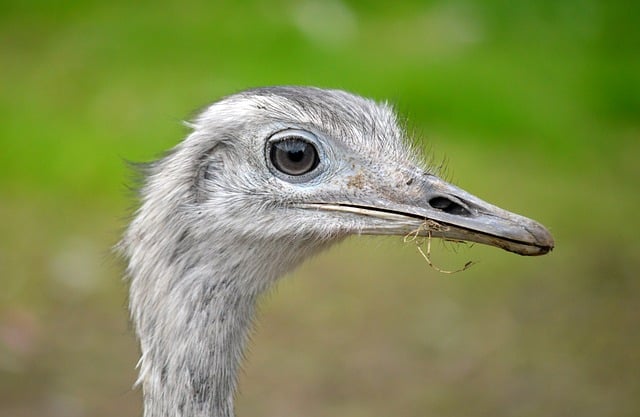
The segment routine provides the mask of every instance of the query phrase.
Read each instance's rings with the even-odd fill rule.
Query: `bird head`
[[[156,185],[149,188],[183,216],[191,216],[221,234],[232,236],[236,239],[277,239],[284,243],[306,241],[331,242],[353,234],[402,235],[413,233],[458,241],[476,242],[490,245],[523,255],[542,255],[554,247],[553,237],[541,224],[490,204],[440,178],[435,170],[423,164],[419,153],[407,140],[394,112],[390,106],[341,91],[302,87],[272,87],[245,91],[225,98],[209,106],[191,123],[192,133],[153,169],[149,180]]]

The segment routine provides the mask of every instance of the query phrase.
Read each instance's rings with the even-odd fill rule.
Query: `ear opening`
[[[202,203],[206,198],[206,191],[211,188],[209,184],[216,181],[218,176],[224,167],[224,162],[221,150],[225,145],[222,143],[218,143],[202,154],[202,155],[198,160],[198,164],[195,171],[196,173],[193,179],[192,189],[195,203]]]

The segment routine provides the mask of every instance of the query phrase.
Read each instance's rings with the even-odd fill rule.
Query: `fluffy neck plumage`
[[[252,321],[257,299],[275,280],[313,253],[330,243],[317,241],[262,241],[247,237],[237,237],[230,231],[214,229],[204,234],[196,232],[197,228],[181,225],[171,237],[159,236],[153,227],[143,228],[143,216],[139,224],[133,223],[125,241],[129,264],[131,313],[141,345],[140,374],[138,382],[143,388],[145,417],[203,416],[230,417],[234,415],[233,405],[236,388],[236,376]]]

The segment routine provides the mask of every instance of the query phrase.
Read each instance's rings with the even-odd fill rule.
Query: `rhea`
[[[127,262],[127,274],[130,280],[130,312],[141,347],[138,383],[142,385],[145,417],[233,417],[236,376],[253,318],[256,301],[277,279],[314,254],[352,235],[406,235],[414,231],[445,239],[484,243],[523,255],[542,255],[555,246],[550,233],[539,223],[491,205],[438,177],[436,170],[424,165],[389,105],[341,91],[304,87],[271,87],[250,90],[231,95],[210,105],[189,125],[193,131],[165,157],[149,165],[140,192],[140,204],[119,246]]]

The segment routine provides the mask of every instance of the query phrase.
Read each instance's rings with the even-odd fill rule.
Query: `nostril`
[[[435,197],[429,200],[429,204],[434,208],[445,212],[453,215],[457,215],[466,216],[472,214],[466,208],[459,204],[444,197]]]

